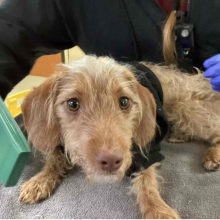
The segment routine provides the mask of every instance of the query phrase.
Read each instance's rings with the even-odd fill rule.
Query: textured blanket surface
[[[0,183],[0,218],[123,218],[141,218],[136,204],[135,197],[129,194],[130,178],[125,178],[121,183],[105,184],[90,184],[86,181],[85,176],[78,168],[73,169],[68,177],[64,179],[58,188],[54,192],[49,199],[35,205],[22,205],[18,202],[19,192],[19,185],[23,182],[29,179],[40,171],[43,164],[39,152],[33,154],[21,177],[17,186],[12,188],[5,188]],[[202,165],[202,158],[208,147],[201,143],[171,144],[164,142],[162,148],[162,152],[166,158],[162,165],[158,170],[159,175],[164,179],[159,178],[161,195],[168,204],[179,212],[182,218],[220,218],[220,172],[206,172]]]

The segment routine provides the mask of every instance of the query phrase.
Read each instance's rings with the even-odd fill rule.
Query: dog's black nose
[[[115,152],[102,151],[96,156],[96,160],[101,168],[103,170],[108,172],[112,172],[117,170],[121,167],[123,160],[123,155],[121,151],[117,150],[113,151]]]

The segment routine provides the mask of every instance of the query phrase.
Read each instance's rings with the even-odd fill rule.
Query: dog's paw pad
[[[45,182],[41,181],[33,180],[32,179],[28,181],[21,185],[20,192],[19,201],[24,204],[24,203],[28,203],[32,204],[37,203],[44,199],[46,199],[49,195],[50,197],[50,188]]]

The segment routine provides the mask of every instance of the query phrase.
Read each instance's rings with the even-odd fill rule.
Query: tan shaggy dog
[[[23,102],[22,107],[26,128],[29,134],[29,138],[35,147],[46,154],[45,166],[41,172],[21,186],[20,199],[21,203],[36,203],[48,197],[70,168],[76,164],[81,166],[89,182],[112,182],[119,181],[124,177],[126,170],[130,167],[132,160],[131,148],[133,139],[140,148],[144,146],[152,140],[155,134],[156,122],[156,105],[153,97],[149,90],[139,84],[129,65],[121,65],[111,58],[105,57],[85,56],[84,58],[67,65],[61,65],[59,70],[42,84],[31,92]],[[212,90],[208,80],[204,78],[202,74],[188,75],[180,72],[175,68],[146,64],[155,74],[161,83],[164,94],[164,108],[168,118],[172,125],[172,133],[170,140],[174,142],[183,142],[193,139],[208,140],[212,145],[204,158],[205,167],[209,170],[217,169],[220,164],[220,94]],[[143,218],[179,218],[178,214],[163,201],[159,194],[154,165],[147,169],[135,174],[132,183],[131,191],[137,195],[137,201]],[[106,163],[100,163],[102,157],[114,159],[115,169],[111,170],[105,169]],[[119,101],[121,97],[127,97],[128,104],[126,108],[120,105]],[[65,147],[65,155],[56,147],[61,144]]]

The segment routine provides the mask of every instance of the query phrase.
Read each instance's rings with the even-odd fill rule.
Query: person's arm
[[[14,86],[29,73],[36,59],[43,55],[55,54],[63,50],[74,46],[75,44],[73,39],[71,39],[66,28],[65,23],[57,5],[55,0],[4,0],[0,5],[0,95],[4,99]]]
[[[204,77],[209,78],[211,78],[210,83],[212,86],[213,90],[220,92],[220,54],[218,54],[208,59],[204,62],[204,66],[206,69],[205,74],[204,72]]]

